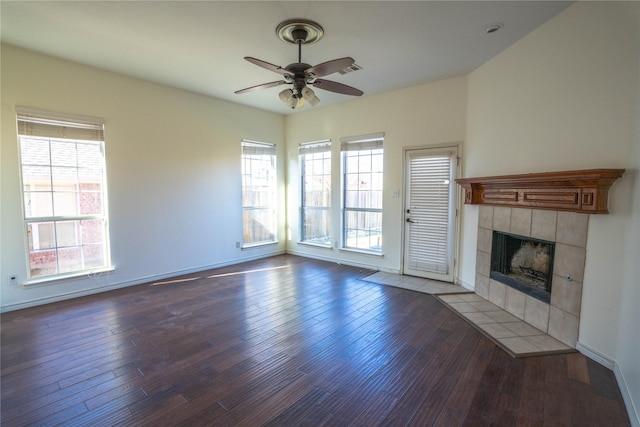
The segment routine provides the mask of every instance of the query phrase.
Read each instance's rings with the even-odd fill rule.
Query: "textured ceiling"
[[[2,1],[0,5],[2,42],[104,69],[283,114],[292,113],[278,98],[279,87],[236,95],[235,90],[280,79],[279,75],[245,61],[243,57],[252,56],[283,67],[297,60],[297,47],[283,42],[276,37],[275,28],[283,20],[295,18],[311,19],[321,24],[326,32],[318,43],[302,46],[302,61],[312,65],[347,56],[353,57],[363,70],[344,75],[334,74],[325,78],[359,88],[366,96],[468,73],[511,45],[568,6],[571,2],[543,1],[470,1],[420,1],[398,2],[330,1],[231,2],[209,1],[44,1]],[[351,100],[350,96],[319,90],[315,92],[321,101],[315,108]],[[503,23],[502,31],[487,35],[483,29],[491,23]]]

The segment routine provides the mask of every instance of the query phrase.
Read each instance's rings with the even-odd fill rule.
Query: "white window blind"
[[[299,154],[302,155],[331,152],[331,141],[318,141],[320,142],[303,143],[299,145]]]
[[[383,148],[384,133],[375,133],[371,134],[359,136],[345,137],[340,138],[341,144],[341,152],[351,151],[366,150],[370,150]]]
[[[242,151],[243,155],[249,155],[264,156],[262,155],[271,156],[276,156],[276,148],[275,144],[265,143],[250,141],[242,141]]]
[[[447,274],[451,262],[448,249],[451,243],[450,231],[452,226],[450,213],[453,183],[452,166],[455,156],[455,152],[445,152],[426,156],[421,154],[411,156],[410,201],[411,205],[410,214],[412,222],[410,226],[409,241],[410,247],[408,265],[412,268],[436,273]]]
[[[16,107],[17,116],[18,134],[24,136],[33,136],[49,138],[78,140],[89,141],[104,141],[104,121],[99,118],[80,116],[72,116],[34,110],[21,107]]]

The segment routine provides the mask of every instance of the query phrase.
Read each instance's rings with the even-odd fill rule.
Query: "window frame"
[[[279,243],[278,242],[278,203],[277,190],[278,180],[277,163],[276,144],[251,140],[243,139],[241,143],[241,197],[242,219],[242,241],[241,248],[243,249]],[[246,174],[245,169],[247,161],[265,161],[265,159],[250,159],[249,156],[270,156],[269,160],[272,164],[268,178],[270,197],[263,198],[270,203],[265,205],[249,204],[245,205],[246,196],[245,179]],[[255,240],[247,241],[245,231],[252,226],[246,224],[246,212],[271,211],[271,238],[260,240]],[[253,171],[251,174],[253,181]]]
[[[105,121],[101,118],[57,113],[21,107],[15,107],[16,114],[19,175],[25,257],[27,265],[27,284],[54,282],[58,280],[112,271],[110,247],[108,196],[104,130]],[[80,171],[89,164],[80,162],[78,147],[88,147],[99,154],[92,160],[84,158],[87,162],[98,160],[99,172],[95,183],[99,183],[99,191],[82,190],[80,186],[87,183],[80,180]],[[23,151],[28,143],[33,144],[32,149],[44,149],[36,145],[45,144],[49,158],[42,164],[33,164],[25,163]],[[46,252],[53,252],[55,271],[35,275],[37,265],[32,257],[36,258],[38,253],[47,257]],[[56,164],[53,158],[52,146],[57,146],[63,151],[71,146],[75,156],[75,164]],[[48,184],[44,184],[45,188],[38,189],[25,170],[31,167],[48,169]],[[57,196],[64,195],[69,198],[71,192],[76,212],[56,213]],[[100,212],[82,213],[82,198],[92,194],[98,196]],[[27,207],[39,193],[41,201],[49,198],[50,212],[34,214]],[[54,169],[65,169],[75,175],[70,183],[56,184]],[[43,247],[40,237],[36,243],[34,236],[39,236],[41,226],[51,227],[52,245]],[[74,232],[73,243],[64,242],[66,236],[57,234],[58,226],[67,227],[71,225]],[[94,247],[100,254],[99,258],[102,262],[98,265],[90,265],[84,255],[90,254],[89,247]],[[83,233],[97,230],[100,235],[100,241],[92,242]],[[79,263],[81,267],[65,269],[62,262],[66,259]],[[98,221],[97,227],[82,229],[83,222]],[[77,255],[67,258],[60,253],[78,251]]]
[[[383,238],[382,219],[383,211],[383,185],[384,171],[383,167],[384,159],[384,133],[379,133],[341,138],[341,175],[342,179],[341,186],[341,250],[345,250],[383,256]],[[373,155],[382,155],[381,160],[380,171],[374,173],[379,174],[380,188],[375,190],[368,190],[371,197],[373,191],[379,192],[379,208],[356,206],[350,206],[348,198],[349,175],[350,175],[348,159],[349,153],[370,151],[369,155],[373,160]],[[379,214],[379,245],[372,246],[370,243],[368,247],[352,246],[349,245],[349,230],[355,229],[357,234],[358,227],[353,228],[349,228],[349,213],[361,214],[365,219],[367,214]],[[380,150],[380,154],[372,152]],[[371,172],[372,183],[373,181],[373,172]],[[359,169],[357,175],[361,175]]]
[[[299,229],[299,239],[298,243],[328,248],[332,247],[332,224],[331,217],[332,205],[331,201],[332,193],[332,163],[331,140],[324,140],[305,143],[299,145],[300,184]],[[327,202],[322,205],[308,205],[306,196],[307,191],[305,182],[308,177],[319,177],[328,178],[328,194],[322,198]],[[327,223],[324,235],[325,243],[317,241],[318,238],[312,239],[307,238],[306,227],[307,212],[323,212],[327,217],[325,221]],[[313,161],[320,161],[323,165],[321,174],[307,173],[307,166],[306,156],[317,156],[322,154],[322,158],[314,158]],[[326,171],[324,165],[328,163],[328,171]]]

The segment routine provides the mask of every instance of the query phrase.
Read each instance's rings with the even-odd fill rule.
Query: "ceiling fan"
[[[329,61],[313,66],[302,62],[301,55],[301,45],[317,42],[323,36],[324,31],[320,25],[310,20],[296,19],[281,22],[276,29],[276,33],[281,40],[298,45],[298,62],[290,64],[284,68],[253,57],[245,57],[244,59],[258,66],[282,75],[284,79],[258,85],[235,91],[238,94],[279,86],[285,84],[291,84],[292,88],[281,91],[278,97],[292,109],[303,107],[307,101],[312,107],[318,104],[319,100],[309,85],[325,90],[346,95],[361,96],[363,92],[350,86],[321,78],[330,74],[346,69],[355,65],[354,59],[349,57],[341,58]]]

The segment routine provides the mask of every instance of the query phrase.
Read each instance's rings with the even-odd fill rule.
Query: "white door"
[[[407,150],[405,160],[405,194],[404,261],[403,274],[453,282],[453,270],[456,205],[456,186],[455,181],[458,156],[457,147]]]

